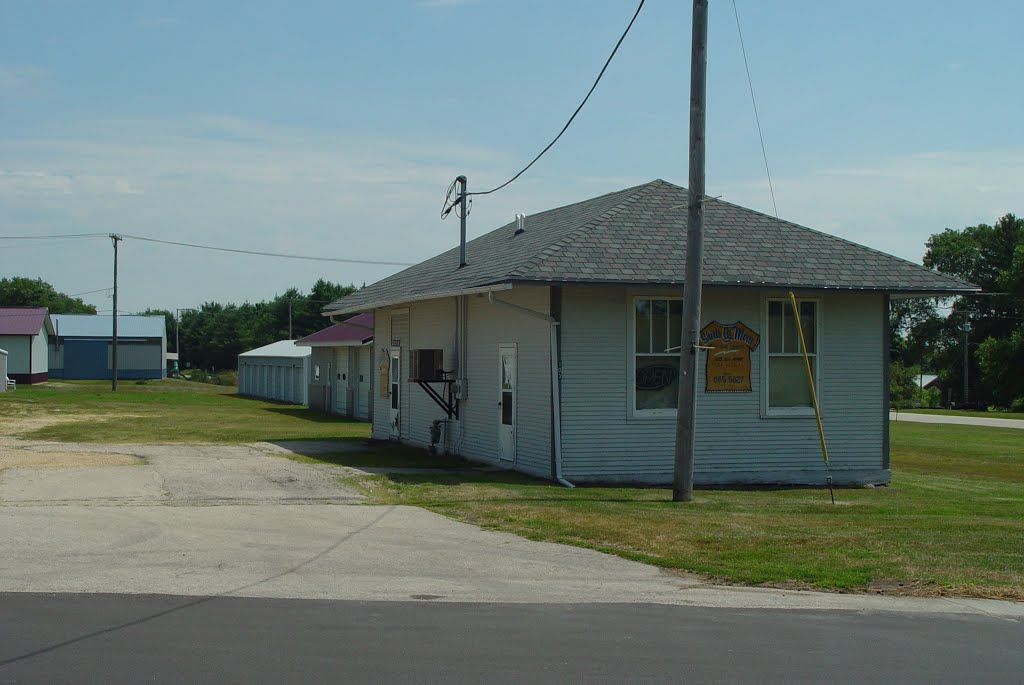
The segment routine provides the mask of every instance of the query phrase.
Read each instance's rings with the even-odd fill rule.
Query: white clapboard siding
[[[518,356],[517,403],[517,469],[545,477],[550,475],[551,429],[549,324],[542,319],[489,302],[485,296],[469,296],[468,303],[467,399],[461,404],[460,421],[450,421],[446,444],[449,450],[473,460],[497,463],[499,454],[498,344],[516,343]],[[375,350],[372,357],[373,398],[377,405],[373,413],[374,437],[385,439],[389,437],[389,414],[386,400],[379,395],[381,349],[399,340],[402,347],[402,441],[423,446],[429,444],[429,429],[433,420],[446,418],[445,412],[417,385],[409,382],[409,350],[414,349],[443,349],[445,369],[455,369],[456,298],[447,298],[412,303],[402,308],[407,314],[394,314],[389,309],[377,310],[375,317]],[[548,287],[533,286],[495,293],[499,299],[548,315],[549,309]],[[442,393],[441,384],[434,385]]]
[[[358,397],[356,404],[355,418],[366,420],[371,417],[373,404],[376,399],[374,392],[374,385],[373,366],[375,354],[373,345],[371,345],[358,348],[354,354],[356,361],[352,365],[354,377],[353,379]]]
[[[551,475],[551,427],[550,324],[542,318],[490,303],[485,296],[469,298],[468,325],[468,400],[463,406],[462,446],[459,452],[470,458],[497,462],[499,453],[499,388],[498,345],[515,342],[517,348],[516,457],[515,467],[524,472],[546,477]],[[495,292],[495,298],[547,315],[550,310],[549,288],[542,286],[521,286],[508,291]]]
[[[562,318],[562,398],[563,470],[569,480],[627,480],[663,482],[672,479],[675,416],[633,417],[629,403],[630,308],[635,295],[665,296],[668,292],[602,288],[565,287]],[[884,298],[878,294],[828,294],[821,296],[821,366],[818,386],[834,478],[841,480],[888,480],[883,467],[883,334]],[[698,367],[698,404],[695,482],[770,482],[782,480],[822,482],[824,474],[814,417],[785,418],[763,417],[761,392],[764,344],[751,354],[752,393],[704,393],[704,352]],[[707,290],[702,304],[702,326],[713,320],[726,324],[740,320],[760,334],[764,343],[763,293],[753,290]]]

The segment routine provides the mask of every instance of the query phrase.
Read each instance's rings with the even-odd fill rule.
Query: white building
[[[685,279],[687,191],[662,180],[527,217],[523,226],[509,224],[468,243],[463,267],[456,248],[344,297],[324,309],[328,315],[374,312],[375,332],[373,437],[429,445],[434,422],[443,421],[442,447],[467,458],[506,466],[534,475],[572,481],[672,482],[679,367],[682,285]],[[836,483],[884,483],[890,480],[888,433],[888,310],[890,298],[947,295],[978,291],[976,286],[839,238],[718,200],[706,203],[701,344],[698,363],[696,483],[824,483],[825,476],[809,389],[788,292],[796,293]]]
[[[0,346],[8,351],[6,376],[20,384],[29,384],[45,382],[49,377],[47,345],[53,334],[53,326],[47,309],[43,307],[0,307]]]
[[[373,412],[373,317],[372,312],[355,316],[298,340],[295,344],[312,349],[311,372],[309,383],[309,406],[313,410],[365,420],[371,419]]]
[[[296,346],[293,340],[280,341],[240,354],[238,358],[238,394],[302,405],[307,403],[307,390],[310,374],[310,349]]]

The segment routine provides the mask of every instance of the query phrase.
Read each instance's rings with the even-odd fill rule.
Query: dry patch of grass
[[[17,468],[40,469],[58,469],[113,466],[127,466],[140,465],[144,463],[142,459],[132,455],[102,452],[89,452],[58,450],[42,450],[13,445],[4,441],[0,446],[0,472],[9,469]]]

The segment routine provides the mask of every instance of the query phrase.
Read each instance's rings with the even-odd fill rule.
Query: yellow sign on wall
[[[710,348],[706,350],[705,392],[751,392],[751,352],[759,346],[759,335],[743,323],[723,324],[713,321],[700,330],[700,346]]]

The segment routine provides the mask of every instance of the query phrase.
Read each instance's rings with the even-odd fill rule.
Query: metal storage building
[[[307,404],[307,388],[310,376],[310,365],[311,349],[306,347],[297,347],[294,340],[279,341],[238,355],[238,393],[242,395],[299,404]]]
[[[5,392],[7,389],[7,367],[8,353],[5,349],[0,349],[0,392]]]
[[[54,333],[49,345],[50,377],[63,379],[98,380],[110,379],[112,366],[112,335],[113,315],[52,314]],[[167,346],[165,317],[161,316],[119,314],[118,319],[118,379],[159,379],[166,376],[165,358]]]
[[[28,384],[44,382],[48,379],[47,343],[53,333],[51,318],[46,307],[0,307],[0,344],[7,352],[7,376],[19,384]]]
[[[295,344],[312,349],[312,373],[309,383],[309,407],[314,410],[371,421],[373,413],[372,371],[373,359],[373,313],[366,313],[355,316],[298,340]]]

